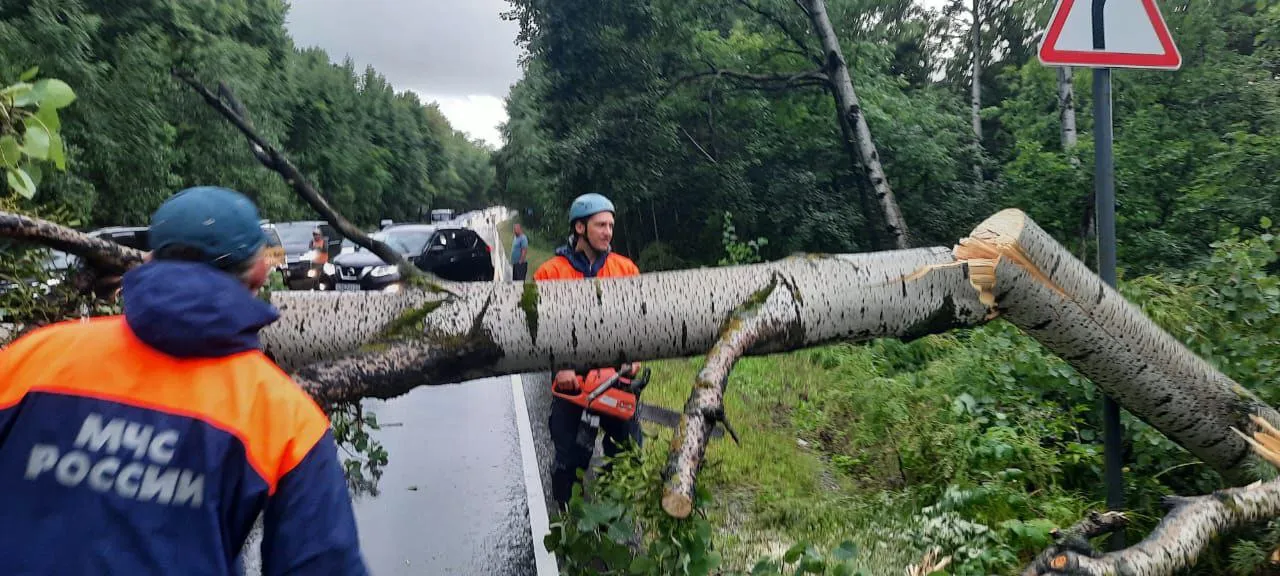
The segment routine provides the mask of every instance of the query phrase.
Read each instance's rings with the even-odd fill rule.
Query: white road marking
[[[536,572],[538,576],[552,576],[560,574],[556,559],[546,548],[543,541],[549,530],[549,521],[542,481],[537,461],[528,409],[526,403],[522,379],[519,374],[511,376],[524,476],[535,559]]]

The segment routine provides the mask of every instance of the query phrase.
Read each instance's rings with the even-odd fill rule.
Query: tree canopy
[[[323,49],[296,46],[284,27],[288,4],[282,0],[195,1],[187,2],[88,0],[21,0],[0,5],[0,83],[8,85],[33,66],[43,76],[60,79],[75,89],[78,100],[63,112],[67,172],[44,174],[34,201],[38,207],[62,209],[69,218],[87,225],[140,225],[169,194],[189,185],[215,183],[242,191],[256,199],[266,219],[312,219],[315,215],[278,176],[261,168],[238,133],[170,73],[185,69],[212,86],[222,82],[251,107],[253,123],[262,136],[282,149],[340,213],[359,225],[370,226],[385,218],[408,221],[437,206],[458,209],[486,206],[493,194],[495,173],[486,146],[453,129],[435,104],[422,101],[414,92],[397,90],[372,65],[360,69],[349,59],[335,63]]]

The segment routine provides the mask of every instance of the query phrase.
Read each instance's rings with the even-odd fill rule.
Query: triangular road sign
[[[1172,69],[1180,68],[1182,59],[1165,22],[1154,0],[1057,0],[1057,4],[1039,49],[1039,60],[1046,65]]]

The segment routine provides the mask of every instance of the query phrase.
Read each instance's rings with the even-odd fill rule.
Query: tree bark
[[[1064,152],[1069,152],[1077,145],[1077,133],[1074,100],[1074,92],[1072,78],[1074,73],[1070,67],[1057,67],[1058,87],[1058,101],[1060,114],[1061,134],[1061,144]]]
[[[141,263],[145,253],[109,240],[89,236],[72,229],[41,219],[0,211],[0,237],[4,237],[34,242],[79,257],[87,262],[100,274],[120,274]]]
[[[824,67],[838,107],[848,119],[854,129],[862,162],[866,169],[885,218],[887,231],[897,249],[906,249],[910,246],[909,231],[880,161],[876,147],[855,92],[843,53],[826,10],[825,0],[795,0],[807,13],[815,32],[819,36],[824,54]]]

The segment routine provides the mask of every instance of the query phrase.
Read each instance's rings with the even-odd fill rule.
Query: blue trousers
[[[575,404],[557,397],[553,397],[548,423],[555,452],[552,474],[552,495],[560,509],[567,508],[572,492],[572,487],[577,480],[576,476],[577,470],[585,470],[590,463],[594,442],[588,448],[577,444],[579,426],[585,425],[581,420],[583,409]],[[604,435],[602,446],[606,456],[614,456],[622,450],[625,440],[629,438],[639,447],[644,443],[638,417],[625,421],[601,415],[599,420],[600,428]]]

